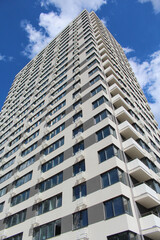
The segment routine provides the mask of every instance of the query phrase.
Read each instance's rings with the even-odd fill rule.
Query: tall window
[[[86,208],[85,210],[83,210],[79,212],[74,213],[73,216],[73,228],[74,230],[82,228],[87,226],[88,224],[88,213]]]
[[[105,202],[104,201],[105,213],[106,219],[108,219],[127,213],[125,214],[129,214],[131,215],[132,213],[129,199],[123,196],[119,196],[117,197],[112,199]]]
[[[82,141],[73,146],[73,154],[75,155],[83,150],[84,150],[84,141]]]
[[[80,184],[74,187],[73,190],[73,200],[75,200],[79,198],[83,197],[87,195],[86,187],[86,183],[81,183],[83,184]]]
[[[73,174],[74,176],[81,172],[85,171],[85,160],[83,160],[79,162],[74,165],[73,166]]]
[[[83,125],[82,125],[80,126],[79,126],[73,130],[73,137],[75,137],[79,135],[79,134],[83,132]]]

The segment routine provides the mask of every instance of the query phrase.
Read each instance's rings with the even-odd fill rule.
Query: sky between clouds
[[[21,55],[29,59],[33,58],[40,51],[62,30],[85,8],[89,11],[94,10],[97,14],[109,28],[113,22],[110,22],[110,19],[114,13],[115,6],[120,4],[121,0],[37,0],[37,6],[42,11],[36,12],[37,14],[34,21],[30,18],[29,20],[24,16],[19,23],[25,39],[21,45]],[[160,44],[157,49],[151,48],[155,50],[141,59],[138,55],[137,57],[136,49],[129,45],[122,46],[126,54],[138,80],[145,93],[156,119],[160,126],[160,112],[159,110],[160,104]],[[153,16],[156,17],[160,15],[160,0],[130,0],[128,1],[135,2],[140,10],[143,6],[145,12],[147,7]],[[0,48],[0,62],[15,62],[14,59],[16,57],[10,57],[10,53],[6,54],[2,53]],[[104,11],[109,5],[113,4],[113,9],[112,9],[106,13]],[[127,1],[123,0],[123,3]],[[126,31],[124,34],[128,34]],[[11,80],[13,81],[13,76]],[[1,8],[1,2],[0,5]]]

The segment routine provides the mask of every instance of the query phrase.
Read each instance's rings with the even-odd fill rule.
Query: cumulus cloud
[[[154,11],[156,14],[160,13],[160,0],[137,0],[141,3],[144,3],[151,2],[153,6]]]
[[[150,55],[148,60],[146,61],[140,62],[140,60],[135,57],[134,58],[130,58],[129,61],[134,72],[137,78],[147,97],[152,110],[159,125],[160,127],[160,50],[159,50]]]
[[[132,52],[134,52],[134,49],[127,47],[123,47],[123,49],[126,55]]]
[[[29,42],[24,51],[23,52],[27,57],[32,58],[54,38],[59,32],[80,13],[83,9],[87,9],[89,11],[93,10],[95,11],[99,9],[102,5],[107,3],[107,0],[91,0],[93,1],[87,0],[41,0],[41,5],[42,7],[46,7],[52,4],[55,8],[56,6],[57,11],[52,11],[48,13],[41,13],[39,17],[39,23],[38,21],[39,28],[38,30],[33,27],[29,22],[25,21],[22,22],[22,26],[23,28],[27,33],[28,38]]]

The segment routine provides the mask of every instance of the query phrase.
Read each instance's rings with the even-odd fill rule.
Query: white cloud
[[[153,8],[156,14],[160,13],[160,0],[137,0],[141,3],[144,3],[151,2],[153,6]]]
[[[23,53],[30,58],[32,58],[43,48],[65,27],[84,9],[86,9],[89,11],[93,10],[95,11],[99,9],[102,5],[107,3],[107,0],[53,0],[41,0],[41,7],[45,7],[49,5],[53,5],[57,10],[57,12],[52,11],[48,13],[41,13],[39,17],[39,30],[35,29],[29,22],[23,21],[22,26],[27,33],[29,43],[26,47]]]
[[[125,48],[124,46],[123,49],[126,55],[132,52],[134,52],[134,49],[127,47]]]
[[[148,98],[149,103],[154,114],[156,119],[160,127],[160,50],[155,52],[149,57],[149,60],[142,62],[139,61],[136,57],[128,59],[134,72],[141,86],[146,94],[146,95],[150,96]]]
[[[13,60],[13,57],[9,56],[9,57],[5,55],[2,55],[0,52],[0,61],[9,62]]]
[[[5,56],[0,54],[0,61],[4,61],[5,60]]]

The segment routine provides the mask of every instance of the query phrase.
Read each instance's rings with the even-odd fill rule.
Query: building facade
[[[141,240],[160,240],[160,177],[159,173],[160,165],[160,133],[156,122],[145,97],[121,47],[99,19],[94,12],[89,13],[85,10],[71,23],[42,51],[29,62],[16,76],[2,109],[0,117],[0,236],[2,240],[42,240],[47,239],[72,240]]]

